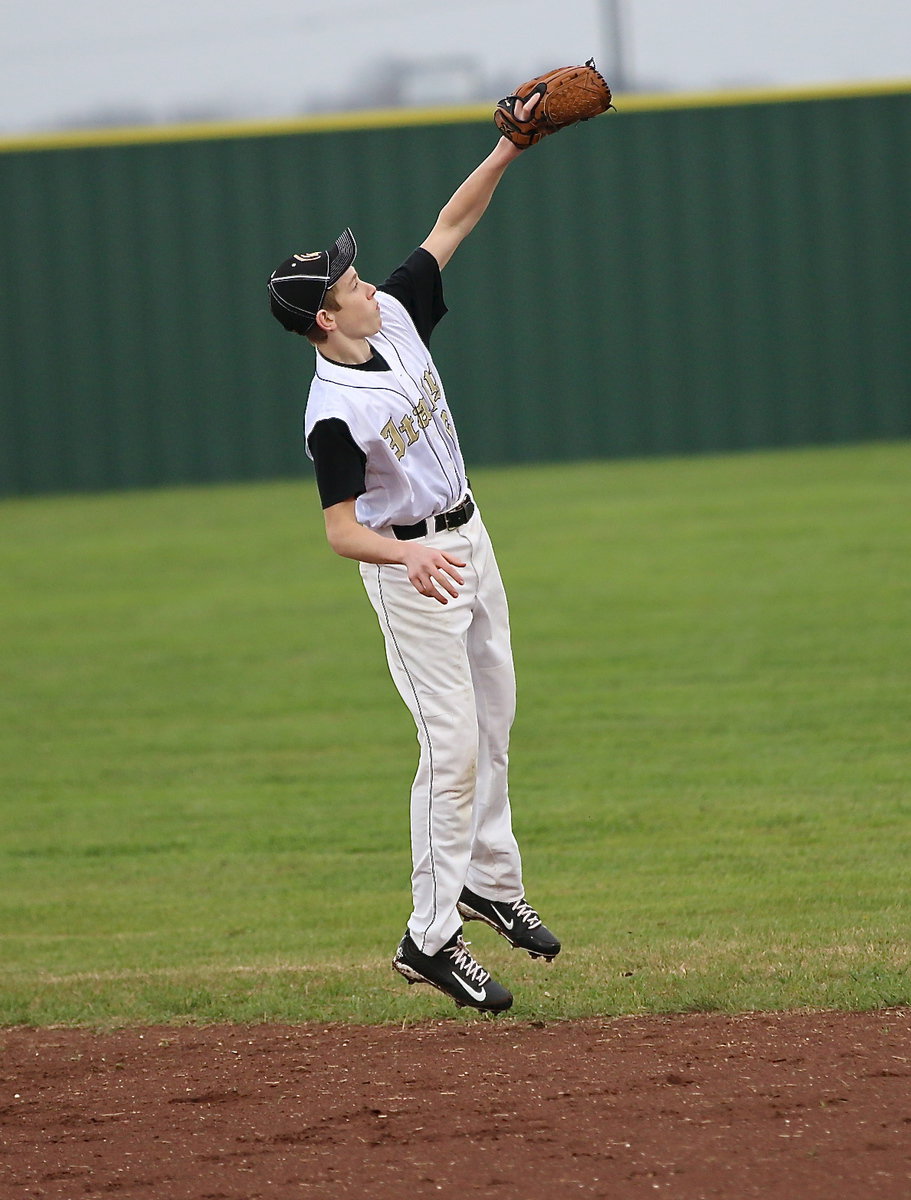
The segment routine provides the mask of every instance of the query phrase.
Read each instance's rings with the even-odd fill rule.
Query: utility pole
[[[631,86],[631,74],[628,61],[627,24],[623,10],[625,0],[600,0],[601,32],[601,43],[606,51],[605,62],[602,71],[612,89],[617,92],[628,91]]]

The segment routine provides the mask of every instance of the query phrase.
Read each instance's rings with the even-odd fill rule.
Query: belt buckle
[[[443,514],[446,529],[451,530],[459,527],[465,523],[463,519],[468,502],[466,497],[458,506]]]

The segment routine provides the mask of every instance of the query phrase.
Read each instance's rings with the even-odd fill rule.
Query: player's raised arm
[[[583,65],[555,69],[520,85],[514,94],[499,101],[493,118],[502,136],[492,152],[459,187],[441,211],[434,228],[422,244],[438,261],[440,268],[445,266],[460,243],[475,226],[487,207],[506,168],[522,151],[543,138],[580,121],[587,120],[612,108],[610,88],[591,60]]]
[[[461,242],[473,229],[485,211],[508,165],[522,153],[522,148],[515,145],[505,136],[501,136],[493,150],[463,182],[440,212],[438,219],[422,246],[436,258],[441,269],[446,265]],[[529,102],[518,106],[524,119],[531,115],[540,98],[537,94]]]

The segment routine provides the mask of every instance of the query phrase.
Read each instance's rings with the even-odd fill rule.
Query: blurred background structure
[[[617,93],[853,82],[901,78],[911,74],[911,8],[906,0],[870,0],[864,5],[834,4],[829,0],[694,0],[673,6],[662,0],[577,0],[556,7],[547,0],[462,0],[432,5],[423,0],[337,0],[328,6],[312,0],[263,0],[226,6],[213,0],[160,0],[154,5],[129,5],[113,0],[7,0],[0,8],[0,136],[53,129],[205,120],[281,118],[333,110],[473,102],[499,97],[539,70],[593,56]]]

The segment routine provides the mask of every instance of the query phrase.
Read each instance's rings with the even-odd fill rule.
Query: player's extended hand
[[[457,568],[464,567],[466,563],[445,552],[413,542],[403,545],[404,561],[410,582],[420,594],[434,599],[444,605],[448,603],[447,594],[454,598],[459,595],[455,585],[462,585],[464,581]]]
[[[540,93],[536,93],[526,101],[517,101],[515,108],[515,115],[520,121],[525,122],[531,118],[542,97]],[[497,147],[498,152],[506,155],[508,159],[513,159],[523,152],[525,148],[517,145],[505,136],[501,135]]]
[[[532,115],[536,107],[542,98],[540,93],[536,93],[526,102],[518,101],[515,107],[515,114],[518,119],[522,121],[528,120]]]

